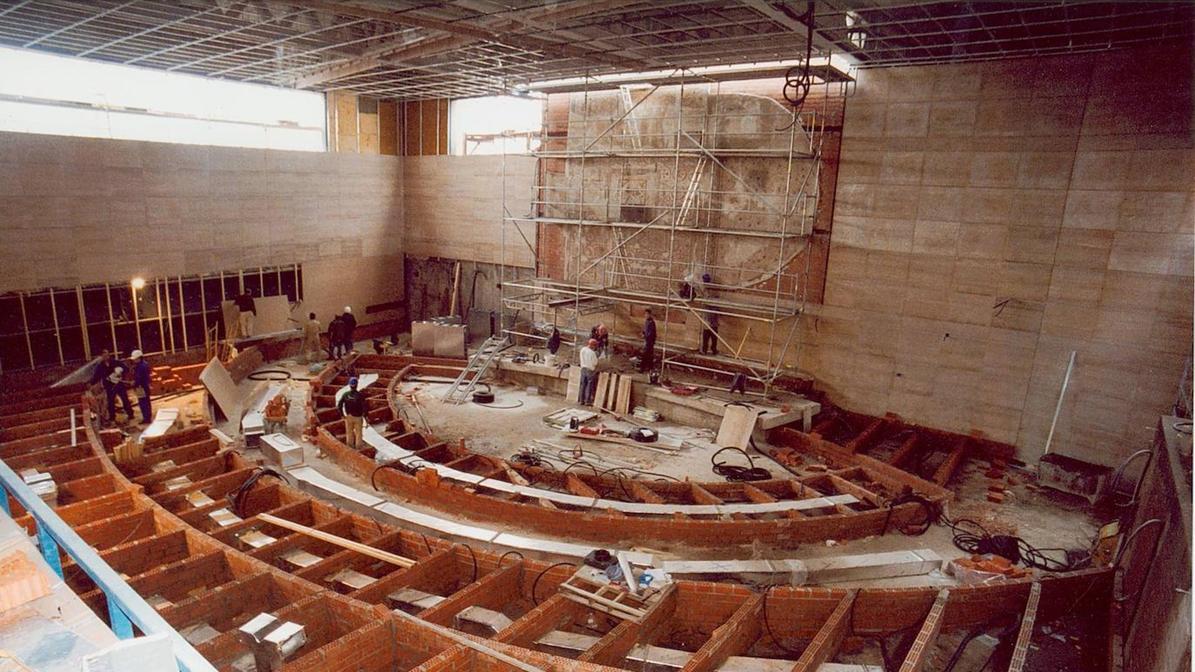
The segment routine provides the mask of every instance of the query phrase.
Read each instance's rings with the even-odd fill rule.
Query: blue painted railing
[[[63,576],[59,548],[63,549],[106,595],[111,629],[119,638],[126,639],[134,636],[133,625],[148,635],[164,633],[172,640],[174,655],[182,672],[215,672],[216,668],[199,654],[167,621],[126,583],[89,545],[43,501],[30,488],[4,461],[0,459],[0,486],[30,514],[36,523],[38,544],[46,561],[59,577]],[[8,497],[0,493],[0,506],[11,516]]]

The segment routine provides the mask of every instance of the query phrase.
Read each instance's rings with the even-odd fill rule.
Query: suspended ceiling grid
[[[484,95],[505,92],[532,82],[619,73],[797,59],[804,54],[806,2],[763,0],[713,1],[578,0],[555,2],[476,0],[437,2],[302,0],[0,0],[0,44],[66,55],[242,81],[318,90],[345,90],[382,98],[415,99]],[[886,2],[878,0],[821,0],[815,4],[815,55],[840,54],[862,67],[966,61],[1103,50],[1147,42],[1192,38],[1195,2],[1092,2],[1088,0],[1057,0],[1050,2]]]

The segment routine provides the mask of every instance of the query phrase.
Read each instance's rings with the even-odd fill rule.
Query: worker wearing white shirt
[[[592,405],[594,398],[597,378],[596,369],[598,358],[597,348],[598,344],[597,339],[589,339],[587,343],[579,352],[579,361],[581,369],[580,386],[577,400],[583,405]]]

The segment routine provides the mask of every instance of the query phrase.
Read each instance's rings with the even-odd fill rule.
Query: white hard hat
[[[139,359],[143,357],[142,351],[138,349],[132,351],[130,357],[133,359]]]
[[[345,306],[344,311],[345,312],[350,313],[353,311],[352,310],[351,306]]]

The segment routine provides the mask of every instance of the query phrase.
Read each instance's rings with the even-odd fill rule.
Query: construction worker
[[[706,321],[702,328],[700,354],[709,354],[717,356],[718,352],[717,348],[718,342],[717,334],[719,326],[719,314],[712,312],[708,312],[701,317]]]
[[[138,349],[133,351],[130,356],[133,366],[133,386],[138,399],[138,405],[141,413],[143,425],[151,422],[152,418],[150,392],[151,367],[144,357],[142,351]]]
[[[357,377],[351,377],[348,382],[349,390],[342,395],[337,405],[338,409],[344,418],[345,426],[346,442],[350,448],[357,450],[362,444],[362,436],[364,420],[366,413],[366,399],[357,389],[358,381]]]
[[[301,356],[306,362],[310,363],[318,360],[320,351],[320,334],[322,326],[316,319],[316,313],[310,312],[308,321],[303,326],[303,342],[301,352]]]
[[[234,299],[234,303],[238,309],[239,313],[238,317],[239,337],[246,338],[252,335],[254,320],[256,313],[254,297],[251,290],[246,288],[243,292]]]
[[[331,321],[328,328],[329,348],[329,359],[337,359],[341,356],[340,349],[343,344],[343,335],[345,326],[342,315],[336,315]]]
[[[109,350],[104,348],[96,364],[88,384],[92,389],[98,384],[102,387],[106,403],[100,405],[101,410],[100,417],[102,424],[107,425],[115,417],[115,396],[108,379],[114,366],[112,355]]]
[[[597,375],[596,370],[598,359],[597,349],[598,345],[597,339],[590,338],[587,343],[579,352],[579,362],[581,374],[578,396],[578,402],[583,405],[592,405],[595,396]]]
[[[643,350],[640,357],[639,364],[639,373],[648,372],[654,368],[654,351],[657,335],[657,330],[652,310],[649,307],[644,310],[645,318],[642,334],[644,342]]]
[[[119,397],[128,420],[134,420],[133,409],[127,391],[127,386],[123,378],[125,371],[125,366],[120,363],[114,363],[108,376],[105,388],[108,398],[111,419],[115,422],[115,399]]]
[[[597,341],[596,351],[601,358],[609,357],[609,335],[607,327],[602,322],[591,328],[590,339]]]
[[[354,350],[354,332],[357,325],[357,321],[352,312],[352,307],[346,305],[342,316],[344,332],[342,338],[342,344],[344,348],[344,355]]]

